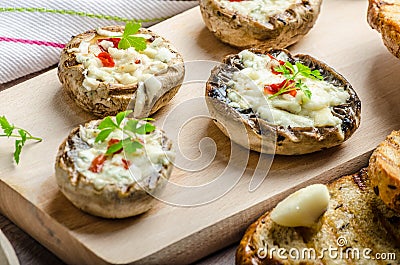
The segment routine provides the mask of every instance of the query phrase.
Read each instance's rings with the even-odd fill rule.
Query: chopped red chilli
[[[100,155],[99,155],[93,160],[89,169],[90,171],[94,173],[98,173],[101,172],[102,169],[107,158],[106,155],[102,154]]]
[[[122,163],[125,169],[128,170],[131,164],[131,162],[124,159],[122,159]]]
[[[114,48],[118,48],[119,43],[121,39],[122,38],[106,38],[104,39],[98,39],[97,42],[98,44],[103,41],[108,41],[113,43],[113,46]],[[102,50],[104,50],[101,45],[99,45]]]
[[[282,89],[289,89],[293,88],[295,90],[291,90],[284,93],[282,94],[289,94],[294,97],[297,95],[297,92],[294,85],[296,81],[292,80],[286,80],[286,79],[280,83],[273,84],[267,85],[264,86],[264,93],[273,95],[277,93]]]
[[[114,67],[115,65],[115,63],[113,59],[109,53],[107,52],[102,52],[100,53],[99,53],[97,57],[100,59],[104,67]]]

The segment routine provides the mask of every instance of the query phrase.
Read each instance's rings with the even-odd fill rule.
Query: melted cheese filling
[[[162,133],[157,130],[150,134],[144,135],[138,135],[139,139],[143,142],[144,147],[138,150],[134,153],[127,153],[123,151],[108,158],[104,163],[102,169],[99,173],[95,173],[90,170],[92,162],[96,157],[106,153],[108,146],[109,139],[116,139],[120,140],[126,137],[119,131],[115,131],[104,141],[100,143],[95,143],[95,139],[101,130],[95,129],[91,129],[80,126],[79,137],[91,147],[87,149],[78,150],[76,158],[74,160],[76,170],[85,176],[87,180],[94,184],[96,189],[101,190],[106,184],[113,184],[122,187],[149,179],[149,187],[153,188],[158,177],[159,173],[163,166],[169,165],[174,157],[174,151],[163,150],[162,145]],[[128,170],[125,168],[126,162],[129,166]]]
[[[301,80],[309,89],[312,93],[311,99],[307,98],[302,91],[298,90],[295,97],[288,94],[284,94],[273,98],[269,98],[271,95],[263,93],[265,85],[280,83],[286,79],[283,76],[272,73],[271,69],[276,63],[276,61],[265,55],[254,54],[246,49],[238,54],[245,68],[234,73],[233,78],[228,83],[227,96],[231,101],[229,105],[236,108],[246,109],[251,108],[262,118],[276,125],[296,127],[311,127],[334,126],[340,127],[342,120],[332,114],[331,107],[346,103],[350,96],[348,92],[343,87],[339,87],[327,82],[303,77],[300,74],[295,80]],[[277,59],[286,61],[285,55],[282,52]]]
[[[85,69],[84,72],[85,77],[83,83],[83,87],[88,91],[96,90],[101,82],[126,85],[139,83],[144,81],[158,73],[164,71],[168,68],[168,63],[174,58],[176,58],[176,54],[170,51],[167,45],[160,36],[151,43],[147,43],[147,48],[143,51],[137,51],[132,47],[125,50],[116,48],[111,41],[101,40],[102,38],[117,37],[123,33],[112,32],[101,29],[97,29],[97,33],[100,37],[98,38],[86,39],[82,41],[79,47],[68,51],[75,54],[77,62],[81,63]],[[115,67],[104,67],[101,61],[97,56],[103,50],[108,52],[111,56],[115,64]],[[142,37],[148,40],[153,36],[146,34],[137,34],[134,36]],[[96,42],[100,39],[99,43]]]
[[[270,16],[277,14],[282,13],[292,5],[300,1],[296,0],[252,0],[248,1],[246,0],[238,2],[232,2],[228,0],[220,0],[221,6],[233,11],[237,12],[241,14],[249,17],[260,22],[268,22]]]

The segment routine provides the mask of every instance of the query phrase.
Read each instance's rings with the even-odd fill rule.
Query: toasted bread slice
[[[369,169],[369,175],[373,189],[378,196],[391,208],[400,213],[400,131],[393,131],[386,139],[386,140],[379,145],[370,158]]]
[[[400,254],[399,242],[400,220],[400,215],[386,206],[375,194],[370,187],[366,169],[356,174],[339,178],[328,185],[330,196],[330,204],[328,209],[314,226],[310,228],[298,227],[297,228],[280,226],[272,221],[268,212],[262,216],[248,228],[240,244],[236,254],[236,264],[364,264],[399,264]],[[385,253],[387,259],[383,260],[374,259],[377,253]],[[337,258],[334,251],[329,255],[329,248],[337,248]],[[367,256],[362,253],[367,250]],[[273,247],[276,251],[271,253]],[[295,251],[300,252],[298,256]]]
[[[369,0],[368,14],[367,18],[369,23],[371,27],[375,29],[382,34],[382,38],[385,45],[392,54],[399,58],[400,58],[400,0]]]

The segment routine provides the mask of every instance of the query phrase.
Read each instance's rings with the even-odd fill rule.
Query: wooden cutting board
[[[379,34],[368,26],[366,19],[367,2],[358,0],[328,0],[323,3],[322,10],[316,25],[300,43],[290,48],[292,52],[308,53],[324,61],[341,73],[351,82],[362,100],[362,116],[361,127],[347,142],[339,147],[309,155],[288,157],[276,156],[267,177],[258,189],[249,193],[249,184],[259,157],[255,152],[250,154],[246,170],[235,187],[217,200],[198,207],[180,207],[160,202],[150,212],[138,217],[121,220],[106,220],[85,214],[73,207],[58,190],[54,176],[54,162],[58,147],[73,127],[93,118],[76,107],[63,93],[55,69],[0,93],[0,115],[4,114],[14,123],[45,139],[42,143],[28,144],[23,151],[20,165],[16,166],[12,163],[13,141],[0,138],[0,211],[66,262],[72,264],[175,264],[192,262],[240,239],[246,227],[265,211],[269,209],[290,192],[311,183],[326,182],[343,174],[353,172],[366,165],[371,151],[392,129],[399,129],[400,115],[399,107],[400,97],[400,61],[389,53],[383,45]],[[216,178],[224,171],[230,158],[230,144],[209,118],[202,118],[188,123],[182,130],[179,140],[181,151],[190,159],[197,159],[205,149],[199,143],[202,138],[212,139],[217,150],[211,164],[200,170],[194,171],[175,169],[172,176],[173,181],[181,184],[198,185]],[[220,43],[204,26],[198,8],[195,8],[155,26],[153,30],[171,40],[184,56],[185,60],[221,60],[223,56],[235,50]],[[204,87],[200,84],[184,85],[168,107],[155,115],[160,125],[175,107],[186,101],[204,94]],[[181,113],[191,110],[189,105]]]

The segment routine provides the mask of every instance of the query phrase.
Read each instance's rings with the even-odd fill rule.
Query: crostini
[[[206,101],[211,115],[219,128],[236,143],[255,151],[265,153],[274,153],[284,155],[293,155],[304,154],[339,145],[350,137],[358,127],[360,122],[361,103],[355,91],[347,80],[328,66],[310,56],[300,54],[293,57],[287,50],[276,49],[263,52],[259,50],[244,50],[237,54],[227,56],[222,64],[214,68],[206,85]],[[244,125],[248,136],[245,138],[238,134],[229,134]],[[276,140],[276,145],[271,149],[271,140]],[[271,139],[271,135],[276,135],[275,139]]]
[[[398,264],[398,257],[400,253],[400,249],[397,244],[400,232],[399,225],[400,215],[388,207],[375,195],[373,190],[370,186],[366,169],[356,174],[342,177],[327,185],[329,203],[327,208],[321,212],[320,218],[316,218],[313,225],[297,226],[303,220],[297,211],[301,211],[305,218],[310,217],[308,211],[313,211],[316,204],[321,204],[320,199],[327,196],[322,193],[310,193],[306,190],[297,191],[293,203],[299,207],[285,209],[276,208],[264,214],[254,223],[250,225],[242,239],[236,253],[236,265],[250,265],[261,264],[268,265],[283,264],[308,265],[331,264]],[[272,216],[277,215],[276,210],[283,212],[287,209],[286,218],[290,217],[288,211],[291,210],[296,225],[278,224]],[[376,253],[393,253],[381,259],[375,259]],[[305,200],[314,203],[304,204]]]
[[[103,117],[116,114],[127,109],[134,109],[133,115],[137,118],[147,117],[166,105],[178,91],[184,78],[184,66],[182,57],[170,42],[147,29],[141,28],[139,24],[128,23],[125,27],[121,26],[112,26],[99,28],[74,36],[62,51],[58,69],[58,78],[67,92],[80,107],[96,116]]]
[[[370,177],[374,192],[391,208],[400,213],[400,131],[393,131],[374,151],[369,161],[369,169],[368,173]]]
[[[268,48],[284,48],[299,41],[302,37],[308,33],[315,23],[320,11],[321,0],[285,0],[281,1],[261,0],[200,0],[200,7],[203,19],[207,27],[217,38],[226,43],[242,49],[253,48],[267,49]]]
[[[155,200],[151,194],[155,195],[162,190],[170,176],[173,167],[172,163],[175,155],[171,148],[172,144],[161,130],[157,129],[145,120],[139,120],[123,117],[126,113],[122,112],[115,117],[92,121],[73,130],[59,148],[55,168],[57,182],[62,192],[76,207],[90,214],[106,218],[123,218],[140,214],[151,208]]]

